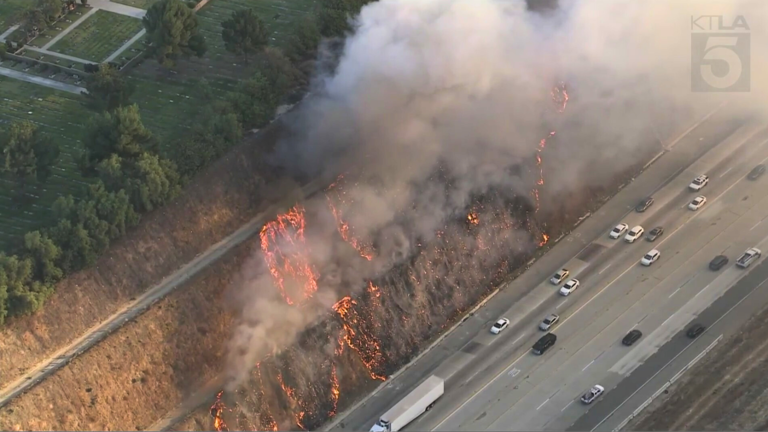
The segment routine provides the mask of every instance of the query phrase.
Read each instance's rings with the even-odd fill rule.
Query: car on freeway
[[[709,269],[713,271],[717,271],[719,270],[724,266],[728,264],[729,260],[727,256],[723,255],[718,255],[713,258],[709,264]]]
[[[702,334],[705,331],[706,327],[701,324],[695,323],[697,324],[694,324],[687,330],[686,335],[690,338],[695,338]]]
[[[542,321],[539,325],[539,329],[543,331],[548,331],[558,323],[560,318],[559,315],[555,314],[550,314],[542,320]]]
[[[748,180],[755,180],[759,178],[765,173],[766,169],[766,165],[762,164],[759,164],[753,168],[747,176]]]
[[[576,279],[571,279],[571,280],[567,282],[564,286],[560,288],[559,293],[564,296],[568,296],[569,295],[573,292],[580,286],[580,282]]]
[[[603,394],[605,390],[602,386],[598,385],[594,385],[591,389],[581,396],[581,401],[585,404],[590,404]]]
[[[688,188],[693,191],[698,191],[700,190],[708,184],[709,180],[708,176],[706,175],[699,175],[689,184]]]
[[[553,276],[550,280],[551,284],[558,285],[569,276],[570,272],[568,269],[563,268],[553,275]]]
[[[707,198],[704,196],[697,196],[688,206],[689,210],[695,211],[699,209],[707,202]]]
[[[609,234],[609,236],[613,239],[617,239],[623,235],[628,229],[628,225],[624,223],[619,223]]]
[[[634,243],[634,241],[641,237],[644,233],[644,229],[643,227],[638,225],[634,227],[627,233],[625,237],[625,241],[628,243]]]
[[[554,333],[548,333],[543,336],[534,344],[532,348],[532,352],[537,355],[541,355],[543,354],[556,343],[557,338]]]
[[[641,264],[645,266],[649,266],[659,259],[660,255],[659,251],[655,249],[654,249],[650,251],[641,259]]]
[[[622,340],[622,344],[626,346],[630,346],[632,345],[638,340],[642,337],[642,333],[640,330],[634,329],[630,331],[629,331]]]
[[[647,197],[637,205],[635,209],[637,213],[645,212],[654,202],[654,198],[650,197]]]
[[[664,228],[660,226],[657,226],[652,229],[646,236],[647,241],[652,242],[654,241],[664,233]]]
[[[752,263],[761,257],[761,251],[756,248],[750,248],[737,260],[736,264],[738,267],[745,268],[749,267]]]
[[[496,322],[495,322],[489,331],[493,334],[498,334],[504,330],[509,326],[510,321],[506,318],[501,318]]]

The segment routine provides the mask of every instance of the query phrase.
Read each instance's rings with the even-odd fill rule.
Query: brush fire
[[[349,405],[360,393],[370,389],[415,356],[426,342],[433,338],[523,263],[535,247],[547,244],[550,236],[538,228],[536,216],[540,209],[540,189],[545,186],[542,155],[549,140],[556,135],[553,130],[533,149],[535,157],[532,163],[538,173],[530,199],[499,190],[478,196],[461,223],[447,220],[430,241],[420,242],[414,255],[373,280],[360,292],[342,297],[330,308],[333,314],[304,331],[295,344],[260,361],[250,379],[240,385],[237,392],[219,393],[210,410],[214,429],[224,431],[231,425],[238,430],[316,429],[338,413],[340,407]],[[322,281],[322,272],[313,266],[305,235],[308,222],[305,209],[297,205],[265,226],[260,234],[262,257],[283,302],[300,309],[312,299]],[[325,190],[327,210],[335,224],[338,236],[362,260],[376,262],[376,241],[369,240],[345,219],[347,213],[354,212],[354,202],[347,188],[356,186],[343,174]],[[569,100],[565,85],[561,83],[550,92],[558,112],[562,112]],[[228,408],[223,401],[228,395],[231,401]]]

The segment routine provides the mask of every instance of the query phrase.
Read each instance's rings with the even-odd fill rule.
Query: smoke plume
[[[293,235],[274,235],[265,250],[280,250],[279,263],[290,260],[298,275],[279,288],[261,250],[247,263],[235,288],[241,318],[231,342],[229,364],[233,385],[245,377],[260,359],[290,345],[301,331],[329,313],[337,300],[366,288],[368,282],[412,258],[421,245],[437,240],[448,221],[466,214],[475,197],[497,190],[529,199],[539,177],[532,171],[539,141],[556,130],[557,150],[547,154],[546,186],[549,198],[601,183],[637,162],[638,151],[674,134],[725,100],[735,115],[766,114],[766,30],[759,25],[768,19],[768,2],[754,0],[709,2],[698,0],[560,0],[556,8],[533,13],[522,0],[378,0],[361,9],[332,74],[317,77],[315,89],[292,118],[295,134],[278,148],[278,159],[296,173],[311,177],[344,175],[343,188],[315,196],[303,203],[301,224],[284,221],[283,228]],[[728,26],[736,15],[743,15],[751,27],[751,93],[691,93],[691,16],[722,15]],[[512,235],[507,242],[499,242],[482,259],[487,263],[519,250],[532,250],[538,243],[525,224],[507,224]],[[482,263],[467,255],[463,266],[443,265],[439,278],[458,281],[457,271],[477,273],[472,277],[460,276],[466,281],[481,282]],[[567,109],[558,109],[550,91],[564,82],[570,97]],[[464,234],[454,231],[452,239],[461,243]],[[348,239],[339,236],[346,226]],[[313,278],[317,285],[306,288]]]

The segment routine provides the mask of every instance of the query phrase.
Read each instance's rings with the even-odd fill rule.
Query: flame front
[[[376,373],[375,369],[380,368],[382,361],[382,354],[380,344],[374,336],[367,333],[362,327],[363,317],[361,317],[356,308],[358,303],[349,296],[346,296],[333,305],[333,309],[341,319],[343,329],[341,336],[346,344],[357,353],[361,361],[365,365],[372,379],[385,381],[386,377]]]
[[[563,113],[567,105],[569,98],[566,87],[565,82],[561,82],[551,90],[551,94],[553,99],[558,106],[558,112]]]
[[[304,210],[301,206],[296,205],[286,213],[278,215],[276,219],[263,227],[260,234],[261,246],[269,270],[284,300],[291,305],[296,303],[293,293],[289,293],[286,287],[286,279],[296,281],[303,286],[300,301],[311,297],[318,289],[317,281],[318,277],[315,273],[309,260],[307,244],[304,238],[305,221]],[[291,250],[284,252],[286,248]]]
[[[221,401],[224,392],[220,391],[216,396],[216,400],[210,409],[210,413],[214,420],[214,426],[216,431],[229,431],[228,427],[226,423],[222,417],[222,412],[227,409],[225,405],[222,400]]]
[[[472,211],[468,214],[467,218],[468,222],[473,225],[478,225],[479,223],[479,219],[477,213],[473,211]]]
[[[290,401],[290,402],[301,410],[296,414],[294,418],[296,423],[301,429],[305,429],[303,423],[303,419],[306,413],[306,412],[303,406],[297,398],[295,390],[285,384],[281,373],[277,373],[277,379],[283,390]]]
[[[348,204],[343,200],[346,193],[342,188],[343,175],[340,175],[337,180],[326,189],[326,195],[330,209],[336,222],[337,230],[344,241],[351,245],[363,257],[370,261],[374,258],[372,246],[363,242],[352,235],[349,223],[344,220],[341,211],[334,202]]]

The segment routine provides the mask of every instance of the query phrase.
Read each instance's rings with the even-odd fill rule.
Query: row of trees
[[[228,50],[256,63],[256,73],[240,83],[236,91],[223,99],[218,98],[205,80],[199,82],[199,90],[208,103],[199,115],[190,134],[164,146],[169,152],[163,153],[157,139],[142,123],[138,107],[130,102],[134,86],[112,66],[104,64],[88,78],[84,103],[98,113],[86,126],[78,165],[83,174],[93,180],[81,196],[60,197],[53,205],[55,225],[28,233],[17,255],[0,254],[0,324],[6,317],[35,312],[53,292],[55,284],[68,274],[93,264],[112,242],[138,223],[141,214],[162,206],[179,194],[183,182],[216,159],[242,139],[243,130],[266,125],[273,118],[277,105],[306,81],[303,65],[314,57],[321,38],[340,36],[350,29],[348,17],[358,12],[365,0],[323,0],[315,14],[297,27],[287,44],[286,54],[268,44],[268,35],[263,21],[250,10],[235,11],[222,25],[222,37]],[[150,7],[143,22],[152,42],[150,54],[162,65],[170,68],[183,56],[205,54],[205,40],[200,36],[196,18],[189,6],[179,0],[159,0]],[[58,147],[31,123],[25,121],[9,124],[0,136],[3,175],[14,178],[21,188],[30,180],[45,181],[58,157]]]

